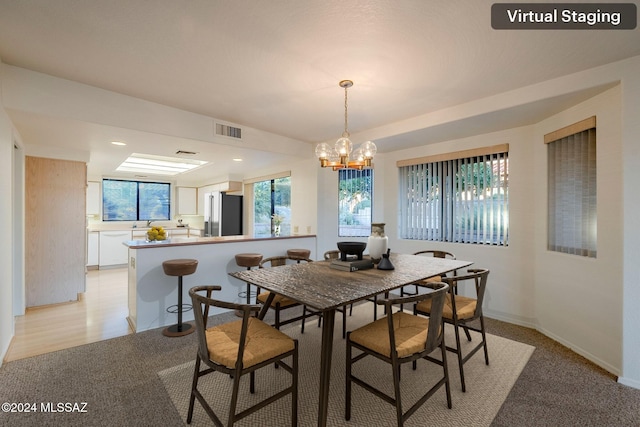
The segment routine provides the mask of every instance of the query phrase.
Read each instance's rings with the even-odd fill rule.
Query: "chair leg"
[[[392,363],[393,376],[394,388],[395,401],[397,421],[397,427],[403,427],[402,405],[401,401],[400,384],[400,364]]]
[[[456,351],[458,359],[462,391],[466,393],[466,388],[464,376],[463,365],[463,361],[460,340],[460,335],[459,328],[457,322],[454,322],[454,328],[456,343]]]
[[[487,345],[485,329],[484,320],[483,316],[481,314],[480,318],[481,330],[482,338],[484,346],[485,360],[486,365],[489,365],[489,360],[488,349]]]
[[[472,340],[471,336],[467,327],[463,325],[464,326],[462,326],[468,341],[472,341]]]
[[[237,368],[234,376],[234,380],[231,400],[230,405],[228,417],[228,426],[232,426],[235,422],[236,413],[238,398],[239,389],[240,381],[241,374],[239,369]]]
[[[303,305],[303,311],[301,327],[301,334],[305,333],[304,332],[305,327],[306,313],[306,307],[307,306]]]
[[[201,359],[198,354],[195,363],[194,374],[192,382],[192,386],[189,404],[187,419],[187,424],[191,424],[193,414],[195,398],[196,397],[194,392],[197,388],[197,385],[199,377],[199,371],[200,367]]]
[[[280,328],[280,304],[278,303],[276,303],[275,310],[275,328],[279,330]]]
[[[299,370],[298,359],[298,343],[296,340],[295,344],[295,348],[293,356],[292,367],[293,370],[292,375],[292,421],[291,423],[292,427],[297,427],[298,423],[298,374]]]
[[[253,372],[250,372],[250,393],[253,394],[255,393],[255,371],[251,371]]]
[[[450,410],[452,407],[452,402],[450,385],[448,369],[448,365],[446,357],[447,352],[444,338],[444,334],[443,336],[441,346],[442,360],[443,366],[443,370],[445,381],[445,386],[447,401],[447,405]]]

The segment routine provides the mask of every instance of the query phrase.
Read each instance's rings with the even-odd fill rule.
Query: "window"
[[[597,226],[596,174],[596,140],[595,117],[591,118],[544,136],[547,147],[548,169],[548,250],[596,258]]]
[[[469,150],[445,155],[398,161],[400,189],[399,201],[400,215],[400,238],[407,239],[497,245],[508,245],[508,144],[474,150]]]
[[[132,181],[105,179],[103,183],[103,221],[127,221],[150,220],[170,220],[170,183]]]
[[[373,169],[365,169],[361,170],[349,169],[342,169],[338,171],[339,199],[339,230],[338,235],[341,237],[356,237],[369,236],[371,231],[373,188]]]
[[[254,237],[267,237],[273,235],[275,224],[274,217],[281,219],[280,230],[280,235],[291,235],[291,180],[289,175],[285,177],[275,178],[260,181],[253,183],[254,219]]]

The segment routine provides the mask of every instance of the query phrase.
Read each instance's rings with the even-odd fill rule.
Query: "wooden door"
[[[82,162],[51,159],[26,156],[25,163],[25,286],[27,307],[45,305],[78,300],[78,293],[85,292],[86,202],[86,164]]]

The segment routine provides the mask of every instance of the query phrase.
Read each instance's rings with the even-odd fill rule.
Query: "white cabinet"
[[[122,243],[126,241],[132,240],[132,236],[131,231],[101,231],[99,238],[99,264],[100,268],[104,267],[128,264],[128,247]]]
[[[87,232],[87,266],[99,266],[99,232]]]
[[[176,211],[178,215],[197,215],[197,189],[193,187],[177,187],[177,209]]]
[[[86,198],[86,215],[100,215],[100,182],[95,182],[91,181],[87,183]]]
[[[147,231],[149,230],[148,228],[144,228],[144,229],[137,230],[133,230],[132,233],[132,240],[146,240],[147,238]]]

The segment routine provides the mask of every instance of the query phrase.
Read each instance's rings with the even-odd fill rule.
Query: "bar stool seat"
[[[260,263],[263,259],[263,255],[258,253],[241,253],[235,255],[235,260],[237,265],[241,267],[246,267],[248,271],[253,267],[259,267]],[[246,297],[246,303],[250,305],[252,296],[257,296],[259,292],[257,291],[252,294],[251,291],[251,285],[247,283],[246,292],[240,292],[238,296],[241,297]],[[236,312],[237,315],[240,316],[240,312]]]
[[[170,337],[178,337],[188,335],[196,330],[191,324],[182,322],[182,313],[192,309],[192,305],[182,303],[183,281],[183,276],[190,275],[194,273],[197,269],[198,261],[194,259],[173,259],[162,262],[164,273],[169,276],[178,276],[178,304],[167,307],[167,313],[178,313],[178,323],[168,327],[163,330],[163,335]]]
[[[235,260],[237,265],[243,267],[247,267],[248,269],[252,267],[258,267],[263,258],[263,254],[253,253],[241,253],[235,255]]]
[[[304,260],[309,259],[311,252],[310,250],[304,249],[289,249],[287,250],[287,254],[291,259],[300,260]]]

